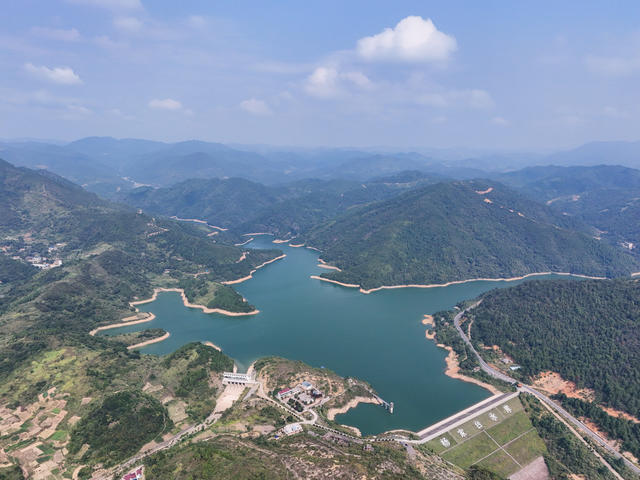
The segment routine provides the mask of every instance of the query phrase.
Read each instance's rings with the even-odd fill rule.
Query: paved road
[[[573,425],[606,450],[616,458],[622,458],[629,469],[635,473],[640,475],[640,468],[628,460],[609,444],[599,435],[588,427],[551,399],[528,385],[521,385],[517,390],[526,392],[533,395],[541,401],[547,404]],[[461,328],[460,323],[462,316],[468,311],[474,308],[482,302],[480,301],[459,312],[454,319],[454,325],[459,334],[467,346],[477,359],[482,370],[494,378],[499,379],[513,385],[519,382],[487,364],[478,353],[467,336]]]

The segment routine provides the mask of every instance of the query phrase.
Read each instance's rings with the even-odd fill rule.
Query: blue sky
[[[305,1],[24,0],[4,3],[0,26],[0,138],[25,137],[72,139],[92,135],[146,138],[171,141],[194,138],[225,142],[318,146],[475,147],[502,149],[538,149],[567,147],[594,140],[638,140],[640,113],[640,2],[633,2],[355,1]]]

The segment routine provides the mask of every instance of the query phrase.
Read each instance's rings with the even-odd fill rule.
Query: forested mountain
[[[498,179],[512,186],[531,198],[545,201],[548,205],[557,211],[571,215],[583,222],[597,228],[599,237],[633,250],[640,242],[640,170],[619,166],[599,165],[590,167],[563,167],[553,166],[528,168],[507,174],[499,175]]]
[[[543,371],[557,372],[565,379],[575,382],[578,387],[586,387],[595,390],[598,401],[640,417],[640,280],[621,279],[604,281],[585,280],[531,281],[511,288],[492,291],[482,296],[482,303],[470,312],[472,317],[471,336],[475,342],[487,345],[497,345],[520,365],[525,376],[532,377]]]
[[[314,229],[304,236],[307,244],[321,249],[323,258],[344,270],[322,274],[327,278],[347,283],[358,284],[366,289],[384,285],[444,283],[450,281],[484,277],[510,277],[544,271],[568,272],[599,276],[625,275],[638,269],[638,261],[625,252],[598,241],[587,234],[589,228],[569,217],[558,214],[546,206],[534,202],[495,182],[483,181],[441,183],[416,189],[388,200],[358,209]]]
[[[183,218],[197,218],[217,226],[230,229],[234,233],[241,234],[249,232],[269,232],[279,236],[294,236],[353,207],[386,199],[422,184],[431,184],[441,177],[414,172],[404,176],[381,178],[364,183],[348,180],[329,180],[307,179],[276,186],[267,186],[240,178],[218,179],[192,179],[169,187],[156,189],[144,186],[119,197],[126,203],[152,213]]]
[[[211,290],[222,289],[215,281],[229,280],[245,276],[256,266],[278,255],[278,251],[253,251],[216,243],[214,238],[207,236],[208,232],[183,223],[153,218],[104,201],[68,181],[49,173],[14,167],[6,162],[0,162],[0,203],[2,210],[0,225],[0,242],[5,266],[14,272],[15,276],[2,275],[4,295],[0,299],[0,308],[12,310],[28,324],[38,323],[38,311],[47,312],[49,325],[58,317],[70,326],[77,322],[78,329],[91,329],[93,324],[116,314],[117,309],[128,310],[127,303],[135,295],[150,294],[152,285],[181,285],[198,272],[208,271],[208,275],[200,275],[198,280]],[[69,308],[98,308],[102,302],[104,309],[86,318],[64,317]],[[100,301],[83,302],[83,296],[92,297],[101,289]],[[46,269],[36,275],[28,263],[37,264]],[[24,304],[19,298],[27,293],[31,300]],[[17,280],[32,279],[26,283]]]

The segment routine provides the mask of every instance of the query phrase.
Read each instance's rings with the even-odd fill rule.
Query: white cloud
[[[207,23],[205,17],[198,15],[192,15],[187,18],[187,25],[193,28],[200,29],[205,27]]]
[[[59,29],[44,27],[31,27],[31,33],[37,36],[59,41],[71,42],[76,41],[80,39],[80,35],[78,31],[74,28],[68,29]]]
[[[165,99],[152,99],[148,104],[148,106],[155,109],[170,110],[175,111],[180,110],[184,107],[182,105],[179,101],[169,98]]]
[[[69,67],[57,67],[51,68],[44,66],[36,66],[30,63],[26,63],[24,66],[25,70],[33,76],[53,83],[65,85],[81,84],[83,82],[78,75]]]
[[[133,10],[142,8],[142,4],[140,0],[67,0],[68,3],[104,8],[112,10]]]
[[[143,27],[143,23],[138,18],[132,17],[116,17],[113,21],[115,27],[120,30],[128,32],[133,33],[139,32]]]
[[[373,61],[382,60],[413,62],[430,62],[447,60],[457,48],[457,43],[454,37],[437,30],[431,19],[424,19],[419,16],[408,16],[402,20],[393,28],[387,28],[378,34],[360,39],[357,44],[357,52],[364,59]]]
[[[494,102],[490,94],[484,90],[478,89],[470,89],[466,90],[453,90],[422,93],[417,96],[417,103],[428,106],[440,108],[461,107],[467,107],[479,109],[487,109],[494,106]]]
[[[372,83],[367,76],[360,72],[355,71],[342,73],[337,68],[328,66],[317,67],[307,78],[305,85],[305,90],[310,94],[314,96],[327,98],[336,96],[345,93],[346,89],[351,86],[355,86],[361,89],[367,89],[372,87]]]
[[[501,126],[507,126],[510,124],[509,121],[502,117],[498,116],[491,118],[491,122],[496,125]]]
[[[240,108],[251,114],[261,116],[270,115],[272,112],[268,105],[265,101],[253,98],[245,100],[240,103]]]
[[[306,86],[307,92],[315,96],[324,97],[329,97],[335,95],[337,92],[338,73],[336,69],[331,67],[317,67],[307,79]]]
[[[640,71],[640,57],[614,57],[588,56],[585,61],[588,69],[592,72],[607,76],[626,76]]]

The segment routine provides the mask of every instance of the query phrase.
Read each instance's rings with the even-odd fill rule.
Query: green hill
[[[620,439],[624,448],[637,456],[640,452],[640,425],[623,418],[616,418],[601,408],[603,404],[640,418],[640,282],[636,280],[619,280],[551,281],[527,282],[511,288],[492,291],[482,296],[482,303],[470,312],[471,324],[471,337],[477,345],[498,346],[522,368],[516,372],[529,382],[541,372],[557,372],[564,379],[574,382],[579,389],[586,388],[593,390],[593,398],[571,399],[562,394],[556,398],[579,417],[591,418],[610,438]]]
[[[295,236],[335,216],[355,207],[386,199],[422,184],[433,183],[439,177],[421,174],[417,176],[411,175],[376,179],[366,183],[347,180],[329,180],[307,179],[276,186],[267,186],[240,178],[216,179],[193,179],[164,188],[141,187],[121,196],[122,201],[150,213],[183,218],[196,218],[206,221],[210,224],[230,229],[231,233],[240,234],[259,231],[265,231],[280,236]]]
[[[635,248],[640,242],[640,224],[637,220],[640,216],[640,170],[620,166],[598,165],[589,167],[561,167],[557,166],[533,167],[497,176],[498,179],[512,186],[531,198],[543,201],[555,210],[572,216],[598,230],[598,235],[611,243],[621,245],[635,253]]]
[[[495,182],[483,181],[441,183],[417,189],[388,200],[355,210],[310,231],[304,238],[308,244],[321,249],[323,259],[341,268],[342,272],[324,273],[324,277],[346,283],[359,284],[366,289],[387,285],[442,283],[473,278],[513,277],[536,272],[552,271],[611,277],[625,275],[638,269],[638,260],[625,252],[602,243],[588,235],[589,228],[573,219],[532,201]]]

